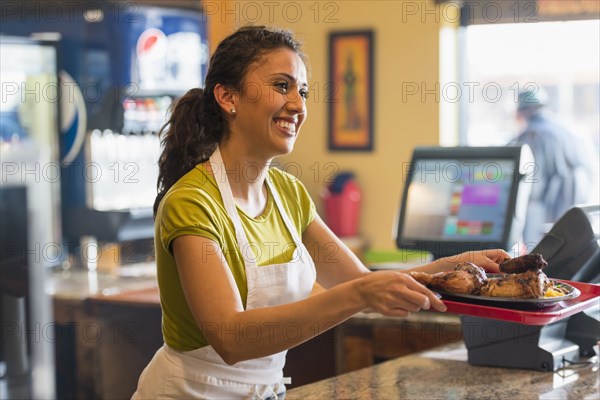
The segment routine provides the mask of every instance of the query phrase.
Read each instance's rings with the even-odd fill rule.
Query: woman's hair
[[[304,61],[305,57],[302,52],[300,43],[295,40],[291,32],[262,26],[249,26],[241,28],[221,42],[211,58],[204,87],[190,90],[176,102],[169,119],[161,130],[163,150],[158,162],[159,170],[157,186],[158,192],[154,205],[154,215],[156,215],[160,202],[166,193],[181,177],[194,168],[197,164],[208,160],[227,130],[226,121],[214,96],[214,87],[219,84],[241,92],[246,74],[251,65],[260,61],[262,56],[269,52],[283,48],[294,50]]]

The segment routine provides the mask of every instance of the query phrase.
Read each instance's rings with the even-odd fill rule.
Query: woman
[[[285,391],[283,369],[287,349],[294,347],[368,308],[389,316],[403,317],[423,309],[445,310],[444,304],[431,292],[406,274],[393,271],[371,273],[324,224],[302,184],[291,176],[269,166],[275,157],[290,153],[306,116],[307,74],[301,47],[288,32],[258,27],[244,27],[225,39],[212,57],[204,89],[193,89],[178,101],[170,119],[160,160],[159,191],[155,206],[156,251],[165,343],[142,374],[134,398],[281,398]],[[509,255],[500,250],[458,255],[453,260],[442,259],[419,269],[426,272],[450,270],[457,262],[469,260],[491,271],[498,271],[498,262]],[[327,290],[309,297],[316,279]],[[332,243],[339,250],[331,257]],[[306,248],[314,250],[314,261]]]

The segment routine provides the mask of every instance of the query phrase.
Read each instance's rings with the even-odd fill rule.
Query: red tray
[[[526,325],[546,325],[570,316],[600,303],[600,285],[563,280],[555,280],[564,282],[579,289],[581,293],[577,298],[560,302],[554,306],[538,310],[521,310],[489,306],[451,300],[441,299],[447,307],[447,312],[452,313],[519,323]]]

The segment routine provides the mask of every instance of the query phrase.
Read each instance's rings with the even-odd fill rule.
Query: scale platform
[[[590,356],[597,354],[600,337],[600,285],[562,280],[555,280],[567,283],[577,289],[582,293],[576,298],[560,302],[550,307],[532,310],[515,309],[451,300],[442,298],[449,312],[461,315],[462,330],[470,364],[477,365],[527,369],[543,371],[555,371],[569,363],[579,361],[579,356]]]

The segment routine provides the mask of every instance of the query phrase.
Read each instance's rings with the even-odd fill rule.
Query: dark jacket
[[[590,157],[581,139],[571,133],[545,113],[541,111],[529,117],[527,128],[510,144],[527,144],[531,147],[535,160],[535,165],[532,174],[526,178],[532,181],[532,192],[525,226],[524,239],[527,243],[539,242],[547,228],[545,224],[554,223],[573,205],[587,202],[590,198],[593,175],[593,168]]]

